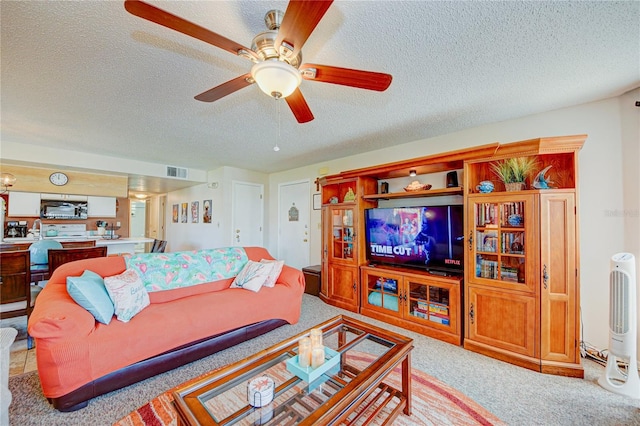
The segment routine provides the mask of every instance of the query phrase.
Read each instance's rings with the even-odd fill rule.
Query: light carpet
[[[500,419],[462,393],[423,372],[412,369],[412,412],[411,416],[400,414],[392,424],[396,426],[435,425],[500,425],[504,424]],[[177,426],[177,414],[173,406],[172,389],[145,404],[121,420],[115,423],[114,426]],[[401,389],[401,368],[397,367],[383,382],[397,389]],[[368,353],[350,357],[350,363],[358,363],[360,369],[369,364],[373,359]],[[374,426],[381,424],[379,417],[370,425]],[[193,383],[201,378],[197,378],[187,383]],[[240,425],[245,424],[241,420]]]
[[[125,388],[91,400],[86,408],[70,413],[61,413],[51,407],[42,394],[38,377],[35,372],[9,378],[9,387],[14,397],[10,409],[11,425],[111,425],[164,392],[202,374],[249,356],[340,314],[345,314],[372,324],[413,338],[412,367],[423,372],[460,391],[510,425],[552,425],[595,424],[601,426],[640,425],[640,400],[636,400],[604,390],[597,382],[603,371],[603,367],[589,360],[583,360],[585,379],[578,379],[538,373],[468,351],[461,347],[442,342],[395,326],[325,304],[319,298],[305,294],[303,298],[302,315],[297,325],[287,325],[229,349]]]

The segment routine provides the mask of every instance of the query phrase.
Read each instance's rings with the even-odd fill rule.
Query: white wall
[[[639,201],[637,173],[638,161],[627,161],[627,150],[637,157],[638,134],[636,121],[627,118],[623,127],[622,117],[639,113],[624,101],[625,96],[488,125],[427,139],[270,175],[269,184],[273,194],[279,183],[306,178],[315,179],[321,170],[331,174],[338,172],[494,142],[506,143],[540,137],[588,134],[588,138],[579,156],[579,179],[580,249],[581,303],[584,340],[600,348],[606,348],[608,344],[608,278],[610,256],[618,252],[633,249],[632,236],[625,238],[631,231],[638,235],[638,216],[615,214],[630,208],[632,214]],[[310,264],[319,264],[321,258],[320,211],[313,210],[312,215]],[[277,209],[277,200],[269,198],[268,209],[273,218]],[[277,241],[276,224],[270,223],[268,229],[271,241]],[[630,188],[623,188],[623,182],[629,179]],[[626,95],[627,98],[637,98],[637,90],[635,95]],[[316,192],[313,184],[311,192]]]
[[[224,214],[222,189],[210,189],[205,183],[196,186],[169,193],[167,197],[166,210],[166,239],[168,243],[166,251],[178,251],[220,247],[228,245],[228,241],[224,238],[225,230],[223,215]],[[177,223],[172,222],[172,210],[174,203],[180,205],[186,202],[189,210],[192,201],[199,201],[199,218],[198,223],[191,223],[190,216],[188,223],[181,223],[179,218]],[[202,216],[203,204],[205,200],[212,200],[212,216],[211,223],[202,223]]]
[[[624,222],[624,251],[633,253],[636,259],[636,288],[640,288],[640,107],[635,107],[635,102],[640,100],[640,89],[636,89],[620,97],[623,160],[623,188],[624,200],[622,212],[616,212],[622,215]],[[636,305],[640,307],[640,291],[638,291]],[[640,354],[640,334],[639,332],[638,345],[638,354]],[[640,315],[638,315],[638,330],[640,330]]]
[[[166,213],[167,217],[166,236],[168,243],[167,251],[174,251],[191,250],[229,246],[233,246],[233,234],[230,228],[232,222],[231,213],[231,189],[233,181],[256,183],[265,185],[265,200],[269,197],[268,190],[266,189],[267,175],[256,172],[230,167],[223,167],[209,172],[207,176],[208,183],[169,193],[167,197]],[[193,201],[199,201],[199,218],[198,223],[192,223],[190,216],[188,223],[172,223],[172,209],[174,204],[189,203],[189,212]],[[210,224],[202,223],[202,216],[204,200],[212,200],[212,220]],[[265,212],[265,228],[269,218]],[[269,251],[274,252],[269,244],[265,244]]]

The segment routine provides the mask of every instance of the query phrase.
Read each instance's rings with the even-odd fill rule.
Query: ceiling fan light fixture
[[[410,175],[408,176],[415,177],[417,173],[416,174],[416,170],[412,170],[414,169],[410,170],[409,174]]]
[[[286,97],[292,94],[300,84],[302,79],[298,70],[294,67],[285,62],[277,60],[271,60],[258,63],[254,65],[251,70],[251,75],[263,92],[272,97]]]

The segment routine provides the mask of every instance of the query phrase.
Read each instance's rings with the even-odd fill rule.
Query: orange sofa
[[[114,319],[107,325],[97,322],[91,314],[75,302],[67,292],[66,281],[67,276],[79,276],[88,269],[104,277],[118,275],[126,270],[126,262],[122,255],[76,261],[65,264],[56,269],[43,291],[39,294],[28,325],[29,334],[35,338],[38,372],[44,394],[59,411],[72,411],[84,407],[91,398],[120,388],[211,354],[262,334],[287,323],[294,324],[299,320],[302,298],[305,284],[302,272],[285,264],[274,288],[261,288],[258,292],[230,287],[233,277],[181,289],[153,292],[149,293],[151,303],[127,323]],[[245,251],[249,260],[274,259],[265,248],[245,247]]]

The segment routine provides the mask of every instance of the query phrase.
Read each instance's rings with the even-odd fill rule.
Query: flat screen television
[[[464,254],[463,205],[374,208],[365,210],[365,219],[367,259],[371,264],[382,264],[423,269],[433,273],[448,275],[462,275]]]

